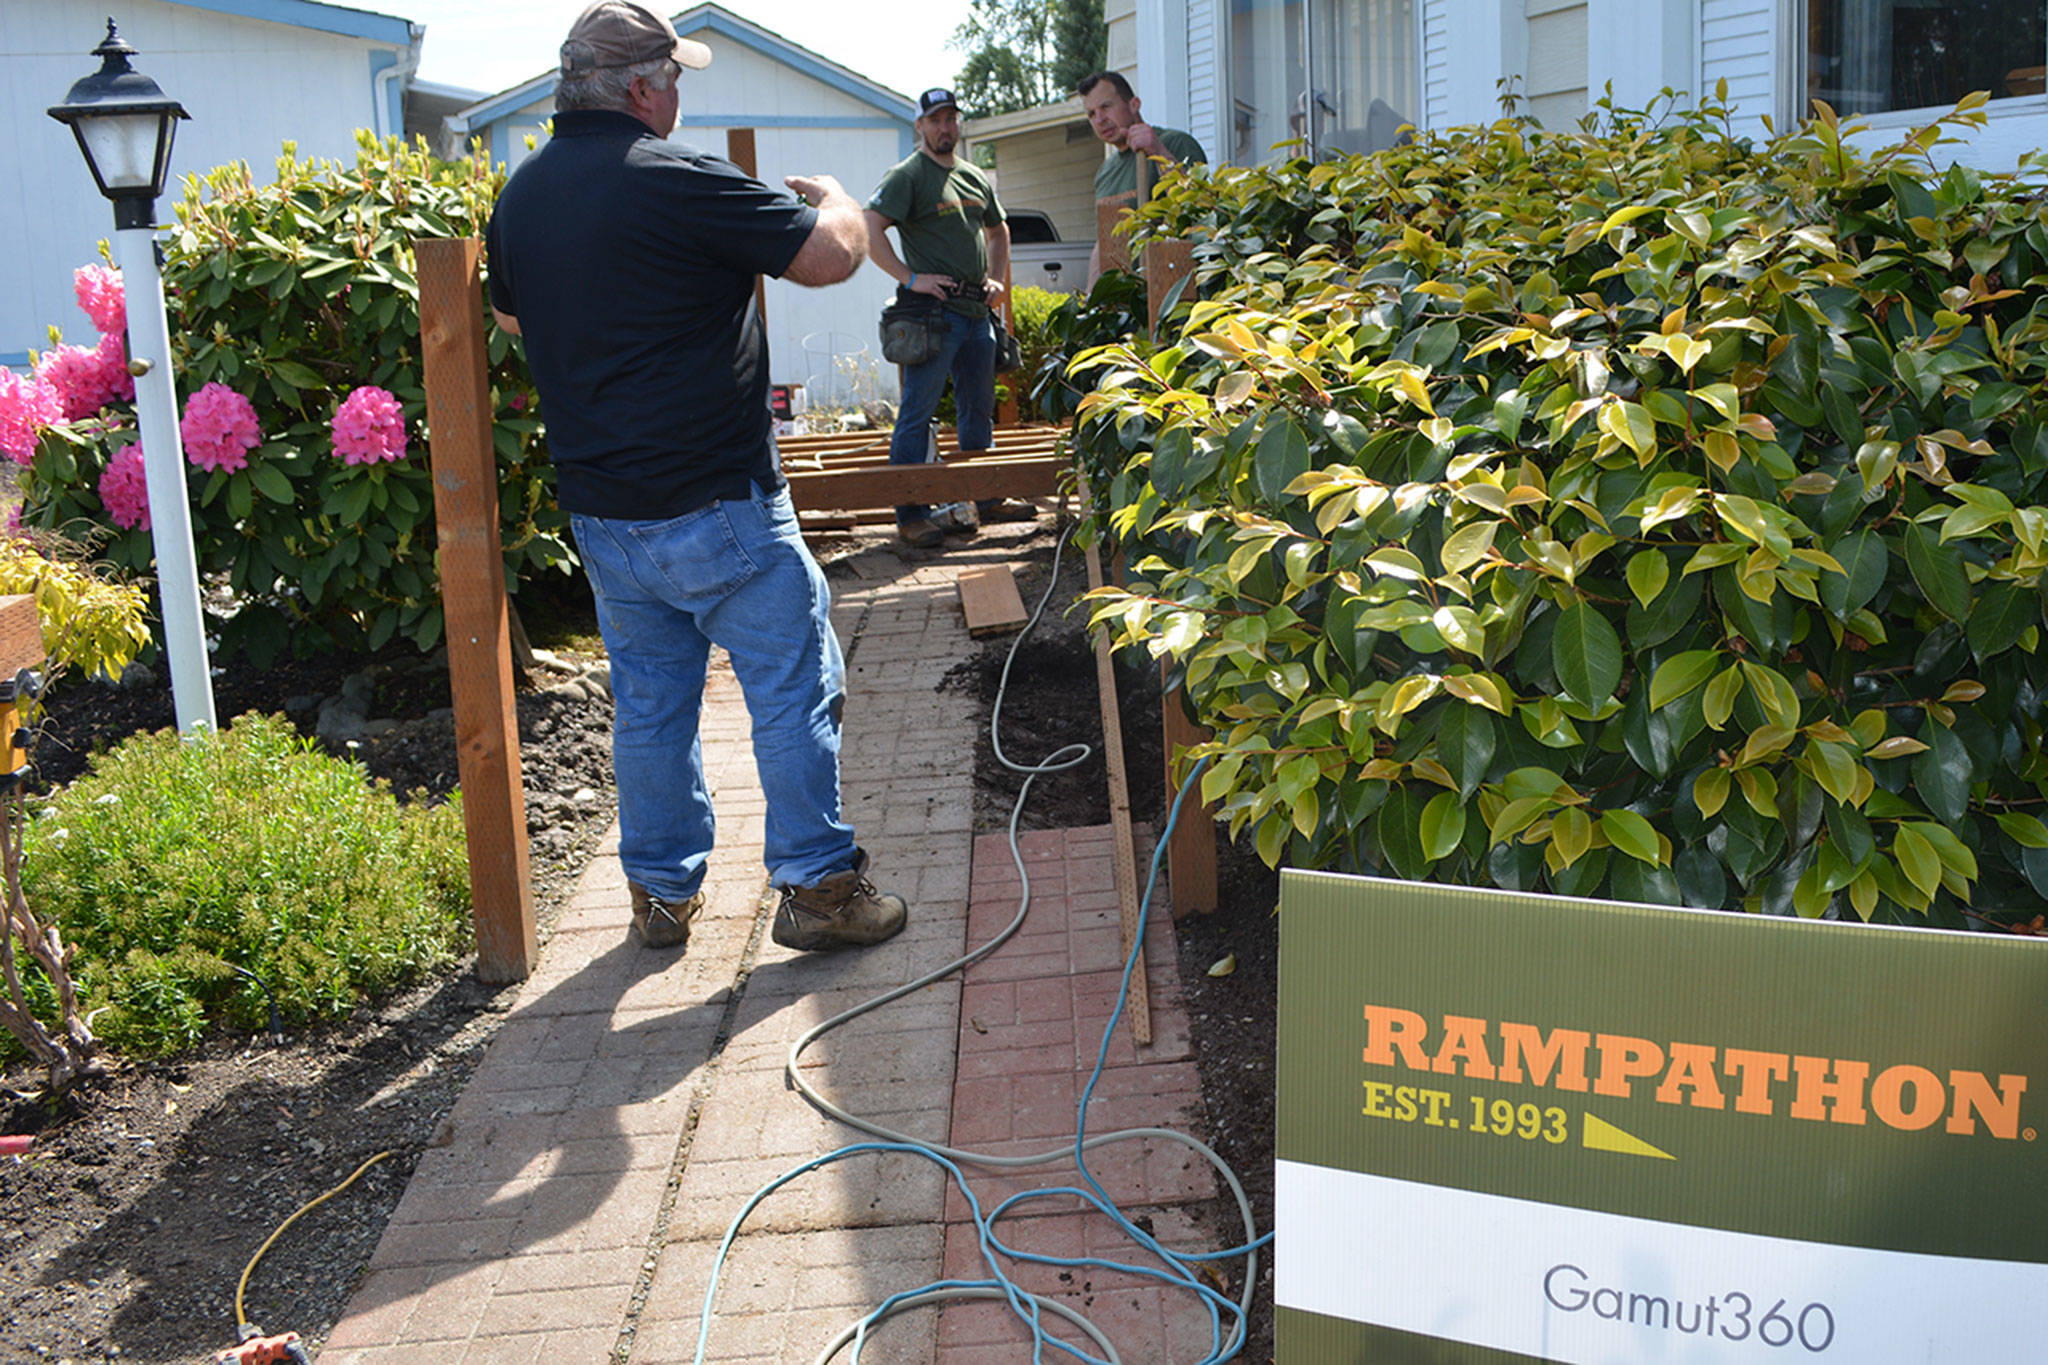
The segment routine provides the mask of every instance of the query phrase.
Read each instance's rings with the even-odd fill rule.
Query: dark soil
[[[130,1065],[59,1104],[33,1097],[34,1072],[15,1072],[0,1099],[0,1132],[35,1135],[27,1158],[0,1157],[0,1362],[122,1360],[186,1365],[234,1342],[236,1283],[254,1250],[288,1216],[388,1150],[346,1190],[302,1218],[265,1254],[245,1292],[244,1313],[263,1328],[321,1338],[340,1314],[412,1171],[491,1039],[512,992],[478,984],[467,961],[332,1027],[285,1039],[223,1037],[174,1064]],[[1220,849],[1221,908],[1175,926],[1212,1144],[1246,1182],[1262,1229],[1271,1228],[1277,879],[1245,850]],[[1003,748],[1014,763],[1038,764],[1069,742],[1092,746],[1087,763],[1034,780],[1022,827],[1072,827],[1109,822],[1094,657],[1071,601],[1087,586],[1079,555],[1069,552],[1047,612],[1013,662],[1002,712]],[[367,665],[378,672],[374,715],[403,723],[352,751],[375,778],[434,800],[458,784],[445,666],[404,649],[375,657],[292,662],[263,672],[234,668],[214,680],[218,716],[284,710],[311,735],[318,702]],[[535,901],[544,935],[614,813],[609,760],[610,704],[560,690],[564,675],[541,670],[518,698]],[[90,754],[132,733],[174,723],[169,689],[156,682],[135,688],[74,686],[55,695],[55,718],[36,751],[40,779],[58,785],[82,773]],[[1156,670],[1119,665],[1117,675],[1134,817],[1147,844],[1164,816]],[[568,656],[595,636],[587,597],[573,589],[525,609],[534,638]],[[1004,829],[1022,777],[996,762],[985,726],[977,747],[977,827]],[[1010,645],[1004,638],[959,665],[943,684],[992,701]],[[1271,1360],[1271,1256],[1264,1257],[1245,1361]],[[1047,535],[1018,577],[1027,608],[1037,606],[1053,564]],[[1236,1240],[1235,1212],[1217,1208],[1216,1235]],[[1208,975],[1226,957],[1235,970]]]
[[[1218,839],[1218,910],[1177,921],[1181,976],[1208,1124],[1206,1139],[1243,1181],[1262,1232],[1272,1228],[1276,1008],[1278,977],[1278,880],[1244,841],[1235,846]],[[993,706],[1006,660],[1011,662],[999,713],[1003,752],[1013,764],[1042,764],[1064,744],[1087,744],[1093,755],[1075,768],[1035,778],[1018,824],[1022,830],[1107,824],[1110,816],[1094,652],[1085,632],[1085,610],[1068,610],[1088,585],[1081,556],[1069,551],[1042,617],[1011,658],[1012,640],[996,641],[952,671],[946,685],[964,687]],[[1159,835],[1168,806],[1160,721],[1160,681],[1155,666],[1119,659],[1115,667],[1129,796],[1141,854]],[[985,726],[977,746],[976,823],[984,832],[1006,829],[1024,777],[998,762]],[[1262,1255],[1244,1361],[1266,1362],[1273,1358],[1271,1251]],[[1027,609],[1037,608],[1051,574],[1053,555],[1048,543],[1016,575]],[[1219,1245],[1237,1243],[1243,1235],[1235,1204],[1219,1201],[1211,1221]],[[1235,1277],[1226,1290],[1235,1298],[1243,1289]]]

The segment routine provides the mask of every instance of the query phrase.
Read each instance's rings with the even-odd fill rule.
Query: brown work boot
[[[782,946],[805,951],[826,951],[877,944],[899,933],[907,920],[907,905],[901,896],[879,892],[864,876],[868,855],[859,850],[853,866],[806,887],[784,887],[772,930],[773,941]]]
[[[666,948],[687,945],[691,921],[702,909],[705,897],[701,891],[679,904],[674,904],[629,881],[632,910],[632,926],[647,948]]]

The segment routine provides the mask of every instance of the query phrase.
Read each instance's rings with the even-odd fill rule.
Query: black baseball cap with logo
[[[959,108],[954,92],[949,89],[936,87],[925,90],[918,98],[918,117],[925,117],[943,108]]]

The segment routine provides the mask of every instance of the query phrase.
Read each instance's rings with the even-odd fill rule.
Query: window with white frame
[[[1806,96],[1826,102],[1842,115],[1950,107],[1966,95],[1983,90],[1994,100],[2042,96],[2048,85],[2048,4],[2040,0],[1805,0]]]
[[[1311,156],[1366,152],[1393,145],[1404,126],[1418,120],[1416,89],[1417,40],[1414,0],[1228,0],[1231,144],[1224,152],[1233,163],[1256,164],[1271,158],[1273,145],[1300,139]]]

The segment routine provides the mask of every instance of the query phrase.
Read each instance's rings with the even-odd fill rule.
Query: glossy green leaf
[[[2042,604],[2039,595],[2025,590],[2015,583],[2001,582],[1989,585],[1978,598],[1965,625],[1965,635],[1972,653],[1980,662],[2000,654],[2018,644],[2027,631],[2042,624]]]
[[[1430,799],[1422,811],[1419,829],[1420,843],[1424,856],[1432,860],[1440,860],[1455,851],[1464,836],[1466,825],[1466,809],[1463,798],[1456,793],[1445,791]]]
[[[1655,865],[1664,863],[1655,829],[1644,817],[1632,811],[1617,808],[1603,812],[1600,817],[1600,828],[1615,848],[1640,862]]]
[[[1621,641],[1613,626],[1592,606],[1581,601],[1563,610],[1552,638],[1552,664],[1567,696],[1587,706],[1597,705],[1613,695],[1621,677],[1623,661]]]
[[[1931,896],[1940,884],[1940,865],[1938,857],[1925,837],[1911,827],[1901,826],[1896,833],[1893,851],[1900,868],[1911,883],[1927,896]]]
[[[1936,722],[1931,722],[1923,728],[1921,739],[1928,747],[1913,758],[1912,768],[1915,788],[1931,814],[1951,825],[1961,821],[1967,813],[1973,765],[1966,746],[1951,728]]]
[[[1437,730],[1437,751],[1439,760],[1457,783],[1460,797],[1470,800],[1484,779],[1497,747],[1498,733],[1494,718],[1483,708],[1454,701],[1443,709]]]
[[[2048,849],[2048,828],[2037,817],[2021,812],[2001,812],[1994,815],[1994,820],[2002,831],[2018,845],[2031,849]]]
[[[1669,561],[1660,550],[1639,551],[1628,560],[1626,576],[1630,589],[1641,607],[1647,609],[1663,590],[1669,578]]]
[[[1583,856],[1591,846],[1593,823],[1586,811],[1578,807],[1570,807],[1558,812],[1552,822],[1551,841],[1565,865],[1569,866]]]
[[[1718,650],[1694,650],[1674,655],[1659,666],[1652,678],[1650,690],[1650,705],[1652,709],[1659,709],[1707,682],[1714,673],[1722,656]]]
[[[1742,676],[1738,666],[1731,664],[1707,684],[1703,699],[1703,713],[1708,725],[1717,730],[1725,726],[1732,715],[1735,700],[1741,688]]]
[[[1912,578],[1929,603],[1953,621],[1966,622],[1972,610],[1971,592],[1961,559],[1956,552],[1941,545],[1936,536],[1917,524],[1906,526],[1903,538],[1906,559]]]
[[[1258,442],[1253,463],[1260,493],[1271,502],[1281,501],[1289,485],[1309,468],[1310,455],[1306,436],[1294,419],[1286,418],[1270,423]]]
[[[1830,554],[1843,567],[1844,573],[1824,572],[1819,579],[1818,590],[1822,603],[1838,619],[1846,619],[1850,614],[1869,603],[1883,583],[1887,571],[1889,555],[1882,537],[1872,530],[1864,529],[1853,533],[1830,547]]]

